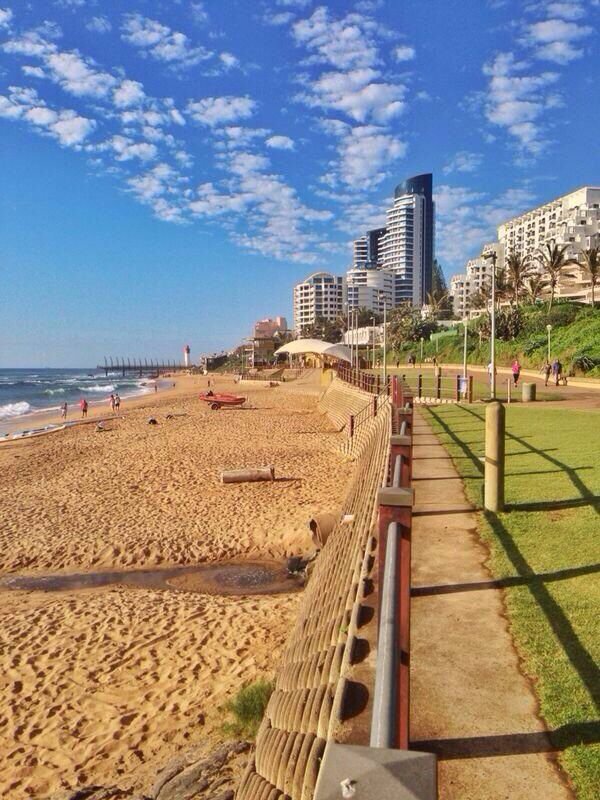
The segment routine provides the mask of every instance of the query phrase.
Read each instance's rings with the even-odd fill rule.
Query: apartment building
[[[503,262],[503,246],[499,243],[488,243],[483,246],[481,255],[467,261],[464,273],[456,274],[451,277],[449,294],[452,299],[453,313],[460,318],[465,317],[472,308],[471,297],[485,290],[491,286],[492,268],[492,260],[491,255],[495,252],[497,264]]]
[[[406,301],[417,307],[423,306],[432,287],[434,247],[434,205],[432,197],[432,175],[428,173],[411,177],[396,187],[392,206],[387,210],[386,234],[380,240],[379,248],[382,268],[390,272],[394,277],[393,296],[393,305]]]
[[[598,246],[600,238],[600,187],[584,186],[506,221],[498,227],[498,240],[503,246],[505,257],[514,252],[523,257],[528,256],[533,257],[538,249],[553,239],[555,243],[569,245],[567,253],[570,258],[576,258],[582,249]]]
[[[295,285],[293,292],[294,330],[296,336],[300,336],[303,328],[314,325],[319,317],[333,322],[338,317],[344,313],[345,303],[345,280],[343,276],[337,276],[327,272],[315,272],[308,276],[301,282]]]
[[[379,313],[383,313],[384,302],[389,310],[393,304],[393,298],[394,278],[392,273],[386,270],[366,267],[351,268],[346,274],[347,298],[347,305],[348,309],[363,307]]]

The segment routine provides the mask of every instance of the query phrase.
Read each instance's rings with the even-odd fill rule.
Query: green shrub
[[[265,711],[269,699],[274,689],[274,683],[265,679],[260,679],[255,682],[242,687],[235,696],[226,702],[224,708],[234,717],[233,721],[225,722],[222,727],[225,734],[241,738],[253,739],[256,735]]]

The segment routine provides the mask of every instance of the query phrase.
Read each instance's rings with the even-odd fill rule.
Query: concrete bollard
[[[504,478],[505,456],[505,408],[500,402],[493,402],[487,405],[485,425],[485,468],[484,491],[484,509],[494,512],[502,511],[504,506]]]
[[[248,468],[236,470],[224,471],[221,474],[222,483],[237,483],[246,482],[271,481],[275,481],[275,470],[274,466],[267,466],[258,468]]]
[[[537,388],[535,383],[522,383],[522,402],[532,402],[536,400],[536,388]]]

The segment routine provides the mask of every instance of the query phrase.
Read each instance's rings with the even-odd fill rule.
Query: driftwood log
[[[221,476],[222,483],[237,483],[244,482],[271,481],[275,481],[275,469],[273,465],[256,468],[246,468],[235,470],[222,471]]]

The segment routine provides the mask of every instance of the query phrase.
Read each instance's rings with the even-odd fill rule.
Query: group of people
[[[545,384],[547,387],[551,376],[556,387],[562,383],[566,385],[567,381],[566,377],[563,373],[563,366],[559,359],[555,358],[551,364],[547,358],[545,361],[541,371],[544,376]]]
[[[110,394],[109,402],[111,410],[114,414],[119,413],[121,399],[118,393]],[[86,418],[88,414],[89,404],[85,398],[81,398],[79,405],[82,418]],[[68,409],[68,405],[65,401],[61,406],[61,417],[63,420],[67,420]]]
[[[110,394],[109,402],[112,412],[116,414],[119,412],[121,399],[118,393]]]

